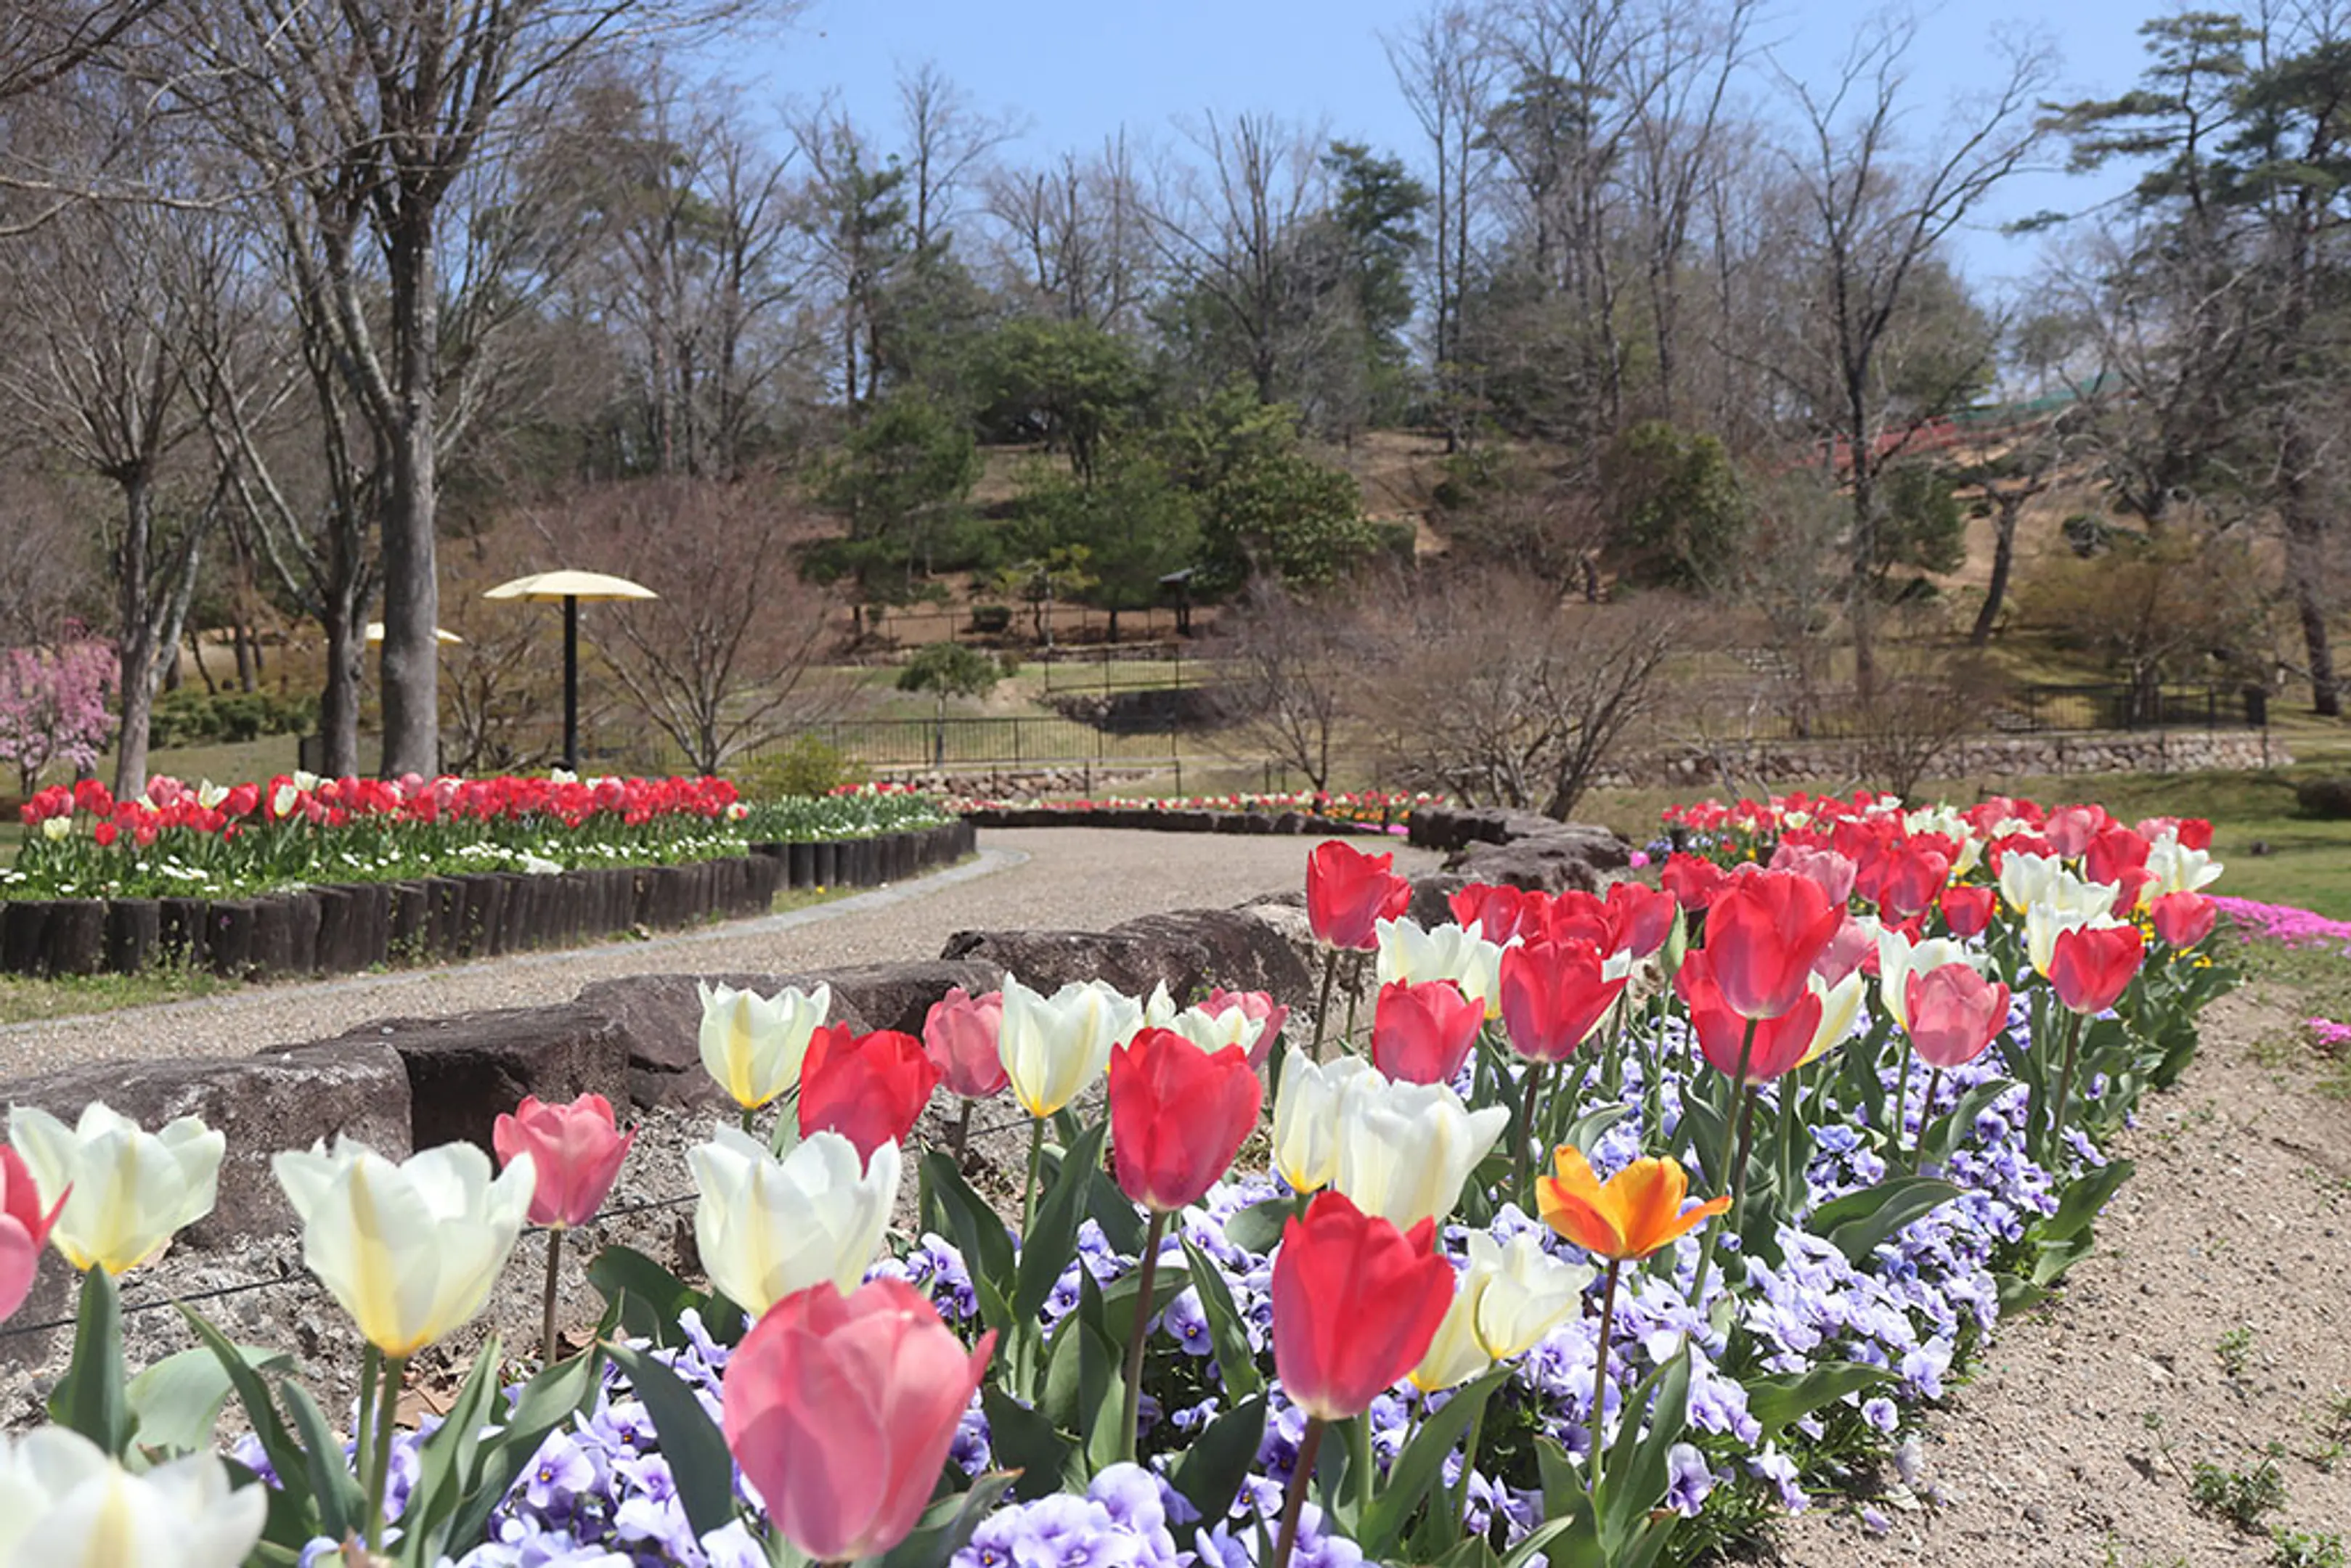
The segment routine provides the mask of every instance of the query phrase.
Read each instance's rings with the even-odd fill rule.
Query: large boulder
[[[602,1094],[622,1111],[629,1104],[628,1051],[624,1034],[609,1017],[576,1004],[558,1007],[502,1009],[442,1018],[392,1018],[367,1023],[325,1045],[378,1047],[393,1051],[406,1071],[411,1141],[418,1149],[463,1139],[489,1150],[496,1115],[512,1111],[525,1095],[566,1102],[589,1092]],[[271,1048],[297,1052],[312,1047]]]
[[[411,1080],[400,1056],[381,1043],[349,1039],[239,1059],[129,1061],[71,1070],[0,1085],[0,1096],[10,1105],[36,1105],[70,1124],[96,1099],[152,1131],[181,1115],[196,1115],[225,1135],[226,1145],[214,1211],[183,1232],[178,1245],[193,1249],[235,1250],[249,1237],[291,1230],[296,1222],[269,1168],[270,1155],[345,1134],[397,1160],[411,1151]]]
[[[1290,933],[1261,912],[1262,905],[1223,910],[1186,910],[1140,917],[1102,931],[967,931],[951,936],[942,956],[1014,975],[1026,986],[1049,991],[1073,981],[1101,979],[1133,996],[1146,996],[1160,984],[1179,1002],[1209,987],[1264,990],[1294,1006],[1311,1002],[1315,976]]]
[[[1521,834],[1501,842],[1476,842],[1453,856],[1447,868],[1470,882],[1481,882],[1554,894],[1566,890],[1600,893],[1630,865],[1630,845],[1614,831],[1591,825],[1551,823],[1547,831]]]

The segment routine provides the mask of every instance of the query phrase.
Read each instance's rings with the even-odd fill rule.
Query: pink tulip
[[[1880,928],[1877,923],[1847,914],[1835,935],[1814,961],[1813,970],[1827,986],[1836,986],[1855,971],[1874,965],[1877,951],[1877,938]]]
[[[1003,1002],[1000,990],[970,997],[960,987],[952,988],[928,1010],[922,1032],[925,1051],[941,1071],[943,1082],[951,1092],[968,1100],[988,1099],[1002,1091],[1009,1082],[998,1051]]]
[[[61,1192],[45,1215],[41,1209],[37,1186],[20,1156],[10,1147],[0,1145],[0,1321],[8,1318],[20,1307],[33,1286],[46,1239],[70,1191]]]
[[[1833,904],[1842,906],[1847,903],[1853,893],[1857,873],[1856,863],[1850,858],[1833,850],[1810,848],[1785,841],[1777,846],[1768,869],[1792,872],[1818,883]]]
[[[2218,908],[2209,897],[2194,892],[2174,892],[2154,899],[2149,910],[2157,936],[2170,947],[2185,949],[2196,946],[2210,935],[2217,922]]]
[[[586,1223],[603,1204],[633,1143],[634,1132],[620,1133],[610,1103],[602,1095],[588,1093],[568,1104],[549,1103],[527,1095],[513,1114],[499,1114],[493,1127],[493,1144],[503,1168],[524,1152],[532,1156],[537,1184],[528,1218],[534,1225],[569,1228]]]
[[[1273,1044],[1286,1022],[1288,1008],[1275,1000],[1271,994],[1260,991],[1228,991],[1219,988],[1211,989],[1200,1006],[1210,1015],[1219,1015],[1237,1008],[1249,1019],[1262,1026],[1247,1053],[1252,1068],[1262,1066],[1270,1055]]]
[[[880,1278],[845,1296],[829,1282],[801,1291],[775,1304],[751,1330],[730,1358],[722,1384],[723,1426],[728,1446],[780,1535],[817,1563],[838,1563],[876,1556],[898,1545],[917,1524],[940,1478],[951,1442],[985,1369],[996,1335],[991,1330],[968,1353],[925,1298],[903,1281]]]
[[[2011,993],[2006,984],[1988,981],[1965,962],[1953,962],[1908,976],[1905,996],[1910,1040],[1919,1057],[1936,1069],[1953,1069],[1974,1060],[2006,1026]]]

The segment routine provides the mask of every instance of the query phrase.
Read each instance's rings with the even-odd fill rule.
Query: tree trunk
[[[355,607],[338,595],[329,597],[321,618],[326,638],[326,671],[321,691],[319,727],[322,742],[321,772],[325,777],[341,779],[359,774],[358,743],[359,688],[363,646],[357,631]]]
[[[395,424],[390,444],[390,481],[383,503],[384,635],[381,652],[383,735],[382,774],[388,778],[437,773],[438,727],[435,415],[437,308],[433,252],[434,222],[431,206],[412,196],[389,238],[390,295]]]
[[[144,475],[121,479],[125,516],[123,534],[117,553],[118,656],[121,714],[117,741],[117,760],[112,790],[121,800],[142,794],[146,784],[156,661],[149,566],[152,523],[152,497]]]
[[[2332,651],[2322,559],[2324,524],[2313,518],[2290,496],[2285,516],[2288,575],[2293,579],[2295,608],[2304,640],[2307,664],[2313,690],[2313,712],[2320,716],[2339,717],[2342,712],[2341,695]]]
[[[2012,570],[2015,533],[2024,497],[1997,497],[1994,501],[1998,509],[1994,552],[1985,599],[1970,631],[1970,643],[1980,648],[1988,644],[2002,605]]]

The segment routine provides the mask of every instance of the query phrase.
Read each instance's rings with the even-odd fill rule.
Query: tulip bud
[[[1198,1201],[1223,1175],[1258,1120],[1263,1088],[1240,1047],[1229,1046],[1209,1053],[1173,1030],[1146,1029],[1114,1052],[1107,1073],[1115,1177],[1127,1197],[1159,1213],[1174,1213]]]
[[[1461,1071],[1483,1021],[1483,1009],[1451,982],[1439,979],[1422,984],[1392,982],[1381,988],[1375,1006],[1370,1053],[1374,1065],[1390,1078],[1424,1083],[1450,1082]]]
[[[2157,935],[2167,946],[2182,950],[2196,946],[2211,934],[2217,922],[2218,907],[2210,899],[2192,891],[2166,894],[2153,900],[2149,911]]]
[[[334,1145],[278,1153],[272,1160],[273,1170],[304,1228],[304,1262],[335,1297],[365,1338],[389,1356],[405,1357],[455,1331],[480,1313],[518,1237],[537,1188],[533,1156],[521,1153],[494,1179],[489,1157],[473,1144],[457,1143],[427,1149],[396,1166],[364,1145],[340,1135]]]
[[[1907,983],[1907,1029],[1915,1050],[1932,1068],[1949,1069],[1972,1061],[2005,1027],[2011,994],[2007,985],[1988,981],[1965,963],[1950,963],[1910,974]]]
[[[1341,1104],[1351,1086],[1365,1079],[1380,1080],[1378,1070],[1361,1057],[1346,1056],[1320,1065],[1295,1050],[1285,1058],[1274,1109],[1271,1159],[1276,1172],[1295,1192],[1311,1193],[1329,1185],[1336,1171],[1341,1132]]]
[[[941,1071],[914,1037],[890,1030],[858,1036],[843,1024],[815,1030],[803,1066],[798,1119],[802,1138],[827,1128],[847,1136],[863,1159],[882,1144],[904,1142],[937,1086]]]
[[[528,1153],[536,1173],[536,1186],[527,1218],[533,1225],[569,1228],[585,1224],[603,1204],[633,1143],[635,1133],[620,1134],[609,1101],[590,1092],[567,1104],[548,1103],[526,1095],[515,1113],[500,1113],[493,1126],[493,1145],[503,1166]]]
[[[166,1565],[170,1568],[237,1568],[257,1544],[266,1522],[270,1490],[260,1483],[235,1487],[222,1458],[210,1453],[192,1455],[132,1474],[94,1442],[69,1428],[47,1425],[13,1437],[0,1436],[0,1563],[26,1565]]]
[[[828,1287],[796,1291],[766,1312],[731,1355],[723,1378],[722,1405],[726,1440],[779,1534],[813,1563],[852,1562],[881,1557],[910,1535],[929,1503],[957,1428],[984,1373],[996,1336],[992,1330],[968,1353],[928,1301],[904,1281],[883,1278],[844,1293]]]
[[[1329,1422],[1363,1413],[1376,1397],[1420,1364],[1454,1298],[1454,1270],[1434,1249],[1434,1221],[1425,1218],[1402,1231],[1384,1218],[1364,1213],[1339,1192],[1314,1197],[1304,1217],[1289,1219],[1274,1260],[1270,1291],[1275,1364],[1285,1395],[1311,1416]]]
[[[49,1238],[77,1270],[99,1266],[115,1276],[159,1258],[178,1230],[210,1213],[215,1202],[219,1167],[225,1150],[225,1137],[193,1116],[179,1117],[152,1135],[99,1102],[90,1103],[71,1130],[38,1108],[25,1106],[11,1110],[11,1139],[43,1198],[57,1210]]]
[[[940,1070],[948,1091],[967,1100],[987,1099],[1001,1092],[1009,1081],[1003,1068],[999,1040],[1003,1007],[1000,990],[971,998],[960,987],[951,988],[926,1014],[923,1033],[924,1049]]]
[[[29,1292],[37,1276],[40,1253],[66,1198],[63,1194],[44,1211],[39,1188],[16,1150],[0,1145],[0,1322],[14,1314]]]
[[[1511,1114],[1506,1106],[1489,1106],[1471,1113],[1448,1085],[1388,1082],[1376,1076],[1353,1082],[1340,1100],[1338,1147],[1332,1186],[1366,1213],[1378,1215],[1402,1227],[1451,1214],[1468,1175],[1499,1139]]]
[[[1040,1118],[1053,1114],[1091,1088],[1105,1071],[1113,1047],[1132,1037],[1143,1022],[1143,1005],[1101,982],[1070,983],[1048,998],[1030,990],[1008,974],[1002,988],[1003,1009],[999,1038],[1000,1055],[1013,1091],[1027,1114]]]
[[[863,1277],[880,1249],[900,1184],[901,1155],[896,1143],[883,1142],[863,1159],[850,1140],[837,1133],[819,1130],[778,1160],[761,1143],[732,1126],[722,1125],[687,1155],[699,1196],[694,1222],[697,1250],[712,1285],[748,1313],[758,1316],[789,1295],[822,1282],[848,1291]]]
[[[2061,1003],[2069,1009],[2086,1016],[2111,1009],[2136,976],[2143,956],[2143,939],[2136,925],[2085,926],[2064,931],[2055,937],[2047,974]]]
[[[699,1037],[700,1059],[706,1071],[745,1110],[762,1107],[797,1085],[812,1032],[824,1021],[831,999],[829,985],[820,985],[808,994],[789,987],[770,999],[721,984],[715,987],[696,982],[704,1010]]]
[[[1335,839],[1319,845],[1308,856],[1306,894],[1310,924],[1318,940],[1334,948],[1366,951],[1374,946],[1375,921],[1401,915],[1411,902],[1411,883],[1392,873],[1393,854],[1367,855]]]

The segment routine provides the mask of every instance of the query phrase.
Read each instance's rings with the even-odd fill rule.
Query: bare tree
[[[78,523],[59,485],[32,471],[0,467],[0,516],[6,518],[6,528],[0,528],[0,647],[44,644],[57,637],[66,621],[96,607],[87,604],[94,566],[92,544]]]
[[[1328,788],[1337,746],[1349,719],[1349,698],[1368,649],[1353,614],[1332,597],[1313,598],[1293,593],[1276,581],[1260,580],[1251,584],[1240,604],[1226,611],[1216,624],[1224,656],[1217,699],[1269,757],[1303,774],[1317,791]]]
[[[796,571],[797,549],[814,530],[768,483],[733,485],[671,477],[603,487],[577,497],[559,513],[564,536],[600,540],[611,566],[625,569],[662,596],[657,601],[599,607],[600,617],[618,633],[600,642],[601,659],[639,709],[704,773],[717,773],[730,758],[834,711],[847,694],[817,661],[835,607],[820,591],[802,581]],[[541,535],[554,541],[554,513],[538,520]]]
[[[958,215],[957,204],[965,184],[985,175],[987,158],[1019,131],[1013,120],[975,110],[967,93],[954,85],[935,62],[926,61],[911,71],[902,71],[897,84],[904,163],[907,171],[909,238],[914,249],[923,253],[946,243]]]
[[[1092,161],[1066,153],[1045,170],[998,172],[987,181],[987,208],[1002,232],[1006,267],[1053,316],[1110,330],[1134,329],[1149,275],[1149,226],[1129,145],[1123,132],[1113,137]]]
[[[1860,32],[1835,78],[1822,89],[1782,76],[1798,113],[1799,140],[1786,158],[1803,220],[1792,236],[1811,285],[1798,336],[1824,373],[1817,385],[1794,389],[1816,403],[1818,420],[1840,448],[1851,500],[1851,583],[1845,612],[1855,647],[1856,689],[1866,698],[1877,668],[1874,588],[1883,514],[1879,473],[1901,454],[1907,434],[1962,399],[1981,376],[1982,363],[1961,355],[1954,373],[1901,402],[1888,397],[1888,361],[1904,312],[1930,277],[1942,242],[2022,165],[2042,138],[2035,105],[2050,68],[2044,56],[2020,42],[2004,43],[2004,75],[1987,96],[1958,109],[1938,147],[1922,158],[1906,162],[1899,143],[1915,24],[1882,16]]]
[[[1423,131],[1433,176],[1430,185],[1433,228],[1429,251],[1429,308],[1431,356],[1442,397],[1448,452],[1459,446],[1465,425],[1463,307],[1471,272],[1473,238],[1495,154],[1486,131],[1500,59],[1487,39],[1482,17],[1458,0],[1442,0],[1401,34],[1382,40],[1397,85]]]
[[[1677,617],[1651,603],[1562,609],[1552,591],[1514,575],[1497,573],[1427,581],[1382,608],[1375,620],[1394,640],[1375,681],[1358,687],[1365,721],[1382,739],[1389,770],[1398,778],[1445,789],[1466,801],[1531,808],[1564,821],[1604,767],[1614,747],[1654,700],[1656,677],[1675,639]]]
[[[1285,376],[1307,346],[1301,339],[1313,330],[1309,302],[1301,300],[1295,252],[1301,231],[1322,204],[1324,173],[1318,155],[1324,138],[1259,114],[1222,117],[1210,113],[1190,133],[1203,164],[1184,169],[1166,181],[1152,215],[1157,250],[1179,287],[1197,291],[1240,342],[1245,367],[1261,400],[1270,402],[1285,395]]]

